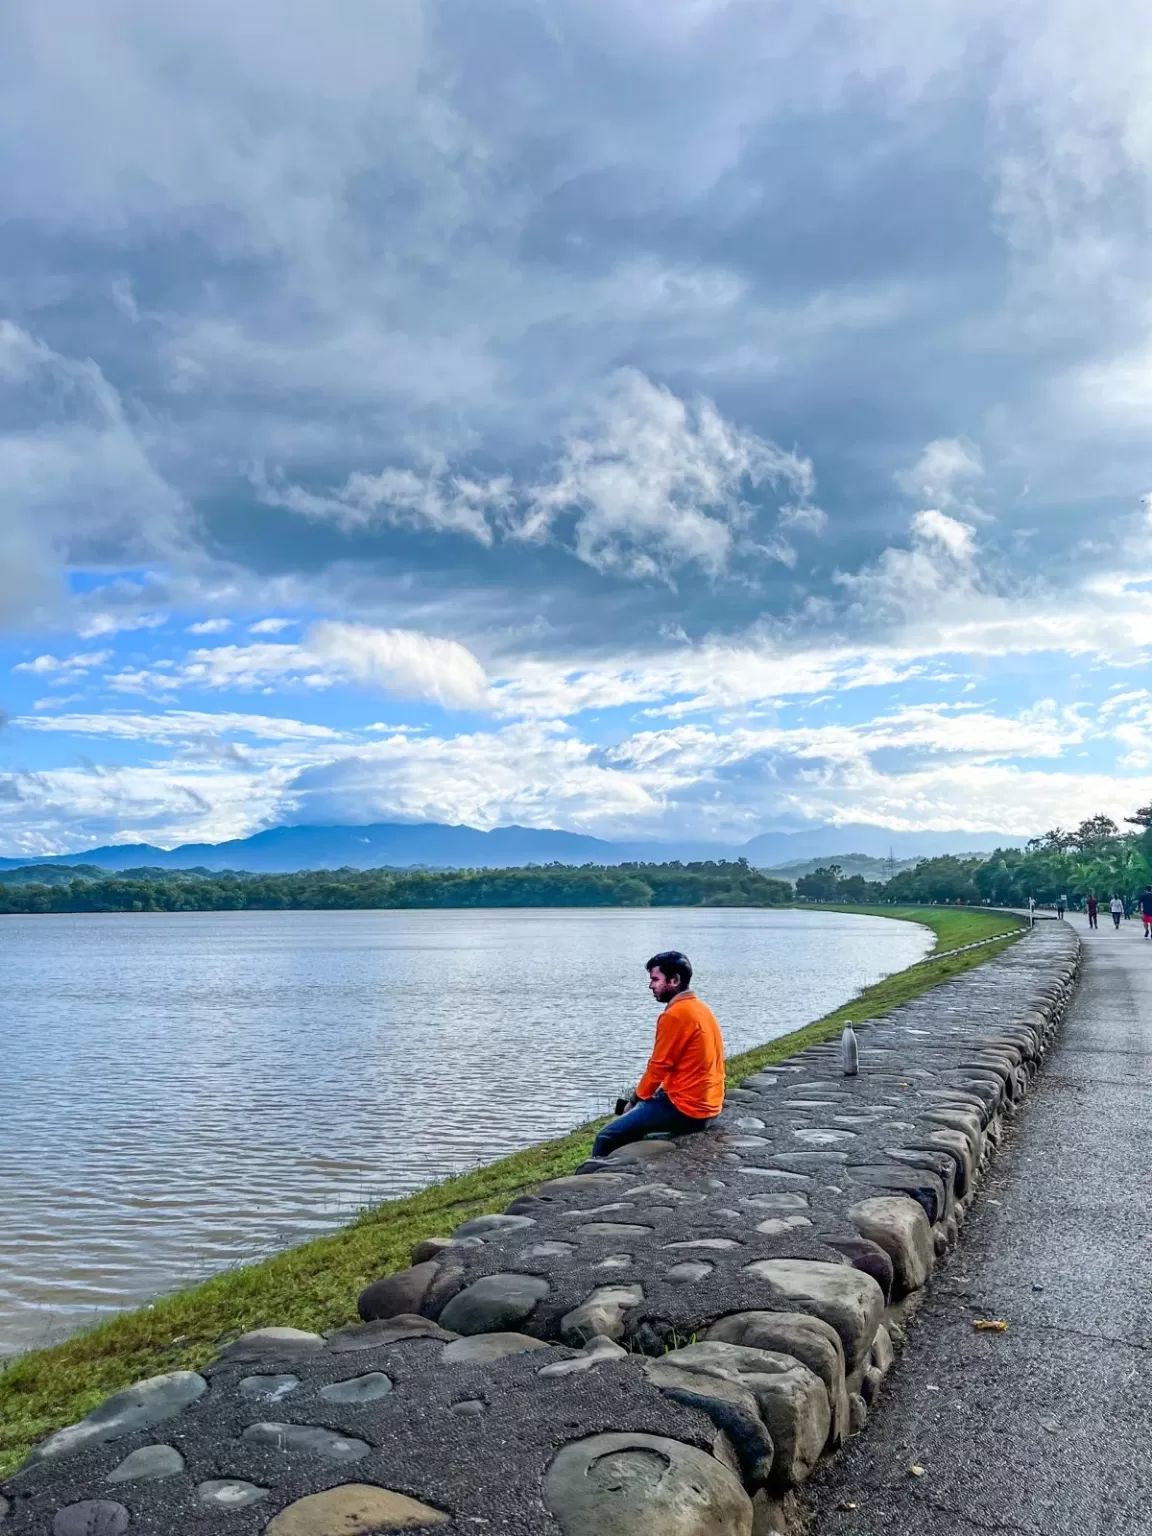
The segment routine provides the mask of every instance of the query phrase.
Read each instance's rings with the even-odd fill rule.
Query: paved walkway
[[[1099,933],[1072,918],[1085,946],[1083,980],[1059,1038],[975,1207],[955,1256],[939,1276],[870,1426],[816,1484],[815,1536],[968,1536],[975,1531],[1047,1536],[1150,1536],[1152,1521],[1152,1221],[1147,1202],[1152,1153],[1152,948],[1134,919],[1116,931],[1103,911]],[[1005,1334],[974,1331],[976,1319],[1004,1319],[1010,1324]]]

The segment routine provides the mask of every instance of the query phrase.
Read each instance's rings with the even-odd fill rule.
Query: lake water
[[[405,1193],[600,1115],[639,1076],[657,1015],[641,964],[653,951],[678,946],[694,960],[698,990],[719,1015],[729,1053],[765,1042],[837,1007],[860,988],[923,957],[932,942],[926,929],[885,919],[784,910],[688,909],[205,913],[0,918],[0,1353],[36,1346],[113,1311],[332,1228],[369,1202]]]

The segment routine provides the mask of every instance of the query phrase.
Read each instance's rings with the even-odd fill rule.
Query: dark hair
[[[654,968],[659,968],[667,980],[671,980],[674,975],[679,977],[682,991],[691,986],[693,971],[691,963],[683,953],[676,951],[667,951],[656,954],[646,962],[645,969],[650,972]]]

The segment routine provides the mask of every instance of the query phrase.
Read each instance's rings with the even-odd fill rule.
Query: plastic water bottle
[[[858,1076],[859,1052],[857,1037],[850,1021],[845,1024],[841,1039],[841,1057],[843,1076]]]

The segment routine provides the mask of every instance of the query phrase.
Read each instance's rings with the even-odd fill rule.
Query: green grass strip
[[[60,1426],[77,1421],[111,1393],[141,1379],[172,1370],[201,1368],[216,1355],[222,1343],[249,1329],[277,1324],[321,1332],[354,1321],[357,1294],[369,1282],[407,1265],[412,1246],[425,1237],[446,1233],[471,1216],[498,1211],[542,1182],[571,1172],[588,1156],[597,1122],[405,1197],[374,1206],[342,1229],[248,1266],[233,1269],[139,1309],[119,1315],[60,1344],[17,1357],[0,1372],[0,1477],[14,1471],[36,1441]],[[1017,929],[1000,942],[901,971],[868,988],[844,1007],[794,1032],[728,1060],[730,1083],[811,1045],[837,1036],[848,1018],[857,1023],[874,1018],[991,958],[1020,935]],[[884,907],[831,909],[919,922],[934,930],[937,950],[945,951],[1010,930],[1014,919],[988,911]]]

